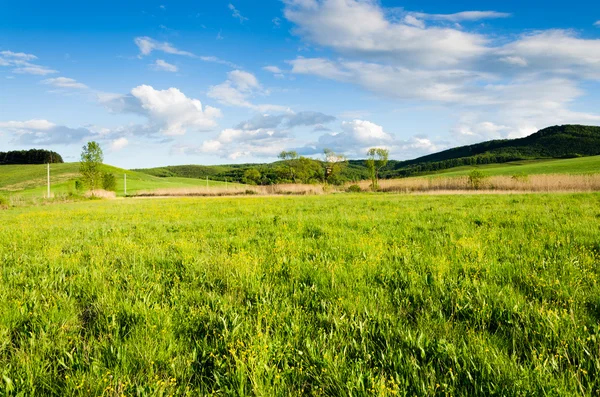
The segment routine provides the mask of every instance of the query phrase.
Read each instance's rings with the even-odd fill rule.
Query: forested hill
[[[53,163],[62,163],[64,162],[60,154],[52,151],[37,149],[32,149],[30,150],[0,152],[0,165],[8,165],[6,164],[15,165],[38,164]]]
[[[406,176],[467,165],[502,163],[519,160],[561,158],[570,158],[587,156],[600,155],[600,127],[577,125],[564,125],[545,128],[525,138],[489,141],[477,144],[454,148],[408,161],[390,161],[383,174],[384,177]],[[360,160],[355,163],[363,165],[364,161]]]
[[[460,166],[499,163],[522,160],[583,157],[587,156],[600,155],[600,127],[576,125],[564,125],[545,128],[527,137],[518,139],[495,140],[472,145],[459,147],[407,161],[390,160],[388,164],[380,173],[383,178],[401,177],[428,173]],[[280,161],[275,163],[208,166],[176,166],[137,170],[156,176],[169,177],[173,176],[235,181],[249,183],[246,171],[254,169],[261,175],[255,182],[260,184],[279,183],[286,180],[287,167],[285,162]],[[340,174],[339,182],[370,178],[365,160],[350,160]],[[306,162],[303,173],[307,178],[300,178],[303,182],[319,180],[323,172],[323,163],[314,160],[315,165]]]

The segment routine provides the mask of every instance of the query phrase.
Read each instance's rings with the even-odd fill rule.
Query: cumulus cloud
[[[88,89],[88,86],[75,80],[71,78],[61,77],[56,78],[52,78],[48,79],[42,81],[42,83],[53,86],[58,88],[69,89]]]
[[[289,109],[285,106],[266,104],[256,105],[251,102],[251,98],[260,95],[267,95],[268,91],[264,89],[255,76],[251,73],[239,70],[235,70],[228,73],[228,79],[221,84],[210,87],[207,95],[222,104],[228,106],[248,108],[263,112],[272,111],[285,111]]]
[[[133,88],[129,95],[104,94],[98,95],[98,100],[111,111],[118,113],[133,113],[141,115],[147,118],[151,126],[155,127],[161,133],[168,136],[184,135],[188,130],[195,131],[211,131],[216,125],[216,119],[222,116],[219,109],[209,106],[202,106],[200,100],[188,97],[175,87],[164,90],[157,90],[147,84]]]
[[[481,35],[444,27],[432,27],[427,29],[388,19],[384,10],[376,2],[352,0],[325,0],[321,1],[311,0],[286,0],[284,14],[288,20],[296,24],[295,32],[305,38],[320,45],[330,47],[346,55],[362,57],[373,60],[394,59],[421,66],[453,65],[476,58],[487,52],[488,39]]]
[[[322,153],[325,148],[354,157],[364,155],[369,148],[374,147],[388,147],[394,143],[393,136],[385,132],[382,126],[376,124],[369,121],[356,119],[356,120],[343,122],[341,126],[341,132],[328,133],[320,136],[317,142],[310,144],[299,150],[300,153],[307,154],[315,154]]]
[[[179,146],[178,149],[184,153],[188,154],[203,155],[210,154],[233,160],[246,157],[275,157],[277,154],[293,145],[295,141],[287,132],[273,129],[258,129],[254,130],[238,129],[224,129],[215,139],[204,141],[200,146]]]
[[[123,137],[122,137],[112,141],[110,147],[112,151],[119,151],[128,146],[129,142],[127,138]]]
[[[94,133],[88,129],[83,127],[77,128],[72,128],[65,126],[57,125],[47,120],[39,119],[41,120],[15,121],[0,122],[0,132],[7,133],[13,137],[12,142],[16,144],[25,146],[36,145],[47,145],[70,144],[80,142],[86,138],[94,135]]]
[[[177,72],[179,68],[175,65],[169,63],[161,59],[157,59],[151,66],[154,70],[159,71],[173,72]]]

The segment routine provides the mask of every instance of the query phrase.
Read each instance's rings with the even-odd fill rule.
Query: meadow
[[[116,194],[123,197],[125,193],[125,186],[124,175],[127,174],[127,195],[134,195],[139,192],[158,189],[169,189],[204,188],[234,188],[241,185],[216,181],[200,179],[172,177],[162,178],[138,172],[123,169],[104,164],[101,171],[115,174],[116,180]],[[0,196],[15,196],[15,199],[24,199],[28,202],[36,198],[43,198],[47,193],[47,173],[46,164],[38,165],[0,165]],[[55,197],[66,196],[70,194],[81,194],[76,191],[75,180],[80,178],[79,169],[79,163],[63,163],[59,164],[51,164],[51,195]]]
[[[588,395],[600,394],[600,194],[574,194],[423,196],[361,193],[295,197],[132,199],[11,208],[0,213],[0,395],[114,396],[221,395],[295,396],[307,395],[429,395]]]

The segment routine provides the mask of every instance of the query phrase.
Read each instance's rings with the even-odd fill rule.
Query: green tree
[[[298,161],[299,157],[297,152],[293,151],[282,151],[278,156],[281,160],[285,162],[287,166],[287,178],[295,183],[296,183]]]
[[[341,174],[343,170],[347,164],[347,160],[345,156],[341,154],[336,153],[329,149],[324,149],[324,155],[325,171],[324,178],[325,182],[337,185],[342,183]]]
[[[92,141],[84,145],[82,149],[80,165],[80,172],[85,185],[92,190],[94,190],[101,185],[102,180],[101,165],[103,161],[103,153],[99,143]]]
[[[261,178],[261,174],[258,170],[254,168],[249,168],[251,169],[247,169],[244,173],[244,179],[245,179],[247,183],[253,184],[257,184],[260,182]]]
[[[102,175],[102,186],[104,190],[111,191],[116,191],[116,179],[114,174],[110,173],[105,173],[103,174]]]
[[[373,190],[377,190],[379,187],[378,183],[380,170],[387,165],[389,156],[389,150],[380,148],[370,148],[367,153],[367,159],[366,164],[371,176]]]

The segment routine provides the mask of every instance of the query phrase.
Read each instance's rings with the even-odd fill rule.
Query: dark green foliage
[[[62,163],[64,162],[60,154],[52,151],[37,149],[31,149],[29,150],[0,152],[0,165],[11,164],[37,164],[58,163]]]
[[[359,185],[354,184],[350,186],[346,189],[347,192],[354,193],[358,193],[362,191]]]
[[[114,174],[110,173],[104,173],[102,176],[102,186],[104,190],[111,191],[116,191],[116,180]]]

